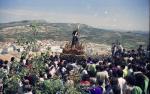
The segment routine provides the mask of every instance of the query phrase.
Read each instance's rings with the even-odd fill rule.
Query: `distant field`
[[[111,30],[102,29],[94,28],[90,26],[83,24],[81,24],[80,27],[79,31],[80,35],[80,41],[97,43],[99,44],[103,44],[112,45],[110,44],[117,41],[117,40],[125,47],[130,49],[135,48],[140,44],[144,45],[146,47],[148,43],[148,40],[149,36],[148,32],[133,31],[127,31],[127,32]],[[72,35],[72,31],[76,29],[77,25],[78,24],[68,23],[53,23],[41,22],[37,22],[38,26],[39,27],[38,32],[35,38],[40,40],[45,39],[51,39],[60,41],[61,40],[65,41],[66,39],[67,41],[71,40]],[[21,22],[4,23],[2,24],[1,22],[0,27],[0,41],[4,41],[8,39],[13,39],[15,40],[20,37],[20,38],[31,39],[33,38],[33,33],[31,32],[31,28],[28,26],[33,23],[31,22],[33,21],[19,21]]]

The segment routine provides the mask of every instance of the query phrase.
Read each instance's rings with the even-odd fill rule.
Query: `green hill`
[[[43,21],[32,21],[24,20],[26,21],[22,21],[7,23],[0,23],[0,36],[4,37],[1,39],[3,40],[9,38],[15,39],[19,36],[21,36],[25,38],[29,38],[33,36],[32,32],[29,31],[31,31],[29,25],[31,25],[33,22],[38,24],[39,29],[37,34],[36,37],[36,38],[40,40],[45,39],[62,40],[66,40],[70,41],[72,36],[72,34],[71,36],[73,30],[77,29],[77,27],[78,23],[50,23]],[[138,45],[141,44],[145,46],[148,44],[148,40],[149,36],[148,32],[132,31],[120,31],[101,29],[92,27],[84,24],[80,24],[80,28],[79,31],[80,35],[80,39],[81,41],[98,43],[101,44],[105,44],[112,45],[110,44],[117,41],[117,40],[121,42],[123,45],[124,46],[128,48],[137,48]]]

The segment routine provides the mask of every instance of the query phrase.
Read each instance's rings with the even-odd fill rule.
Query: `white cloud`
[[[92,16],[97,17],[98,15],[98,13],[97,12]]]
[[[105,9],[104,14],[106,14],[107,16],[108,12],[107,9],[106,11]]]

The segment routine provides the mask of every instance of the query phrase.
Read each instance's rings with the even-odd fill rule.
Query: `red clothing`
[[[90,86],[92,84],[88,81],[81,81],[80,84],[84,86]]]

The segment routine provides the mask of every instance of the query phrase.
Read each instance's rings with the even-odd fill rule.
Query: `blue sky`
[[[81,23],[89,25],[100,28],[115,29],[132,30],[136,30],[149,31],[149,4],[148,6],[149,1],[147,0],[0,0],[0,22],[7,22],[23,20],[45,20],[49,22],[53,22],[74,23]]]

